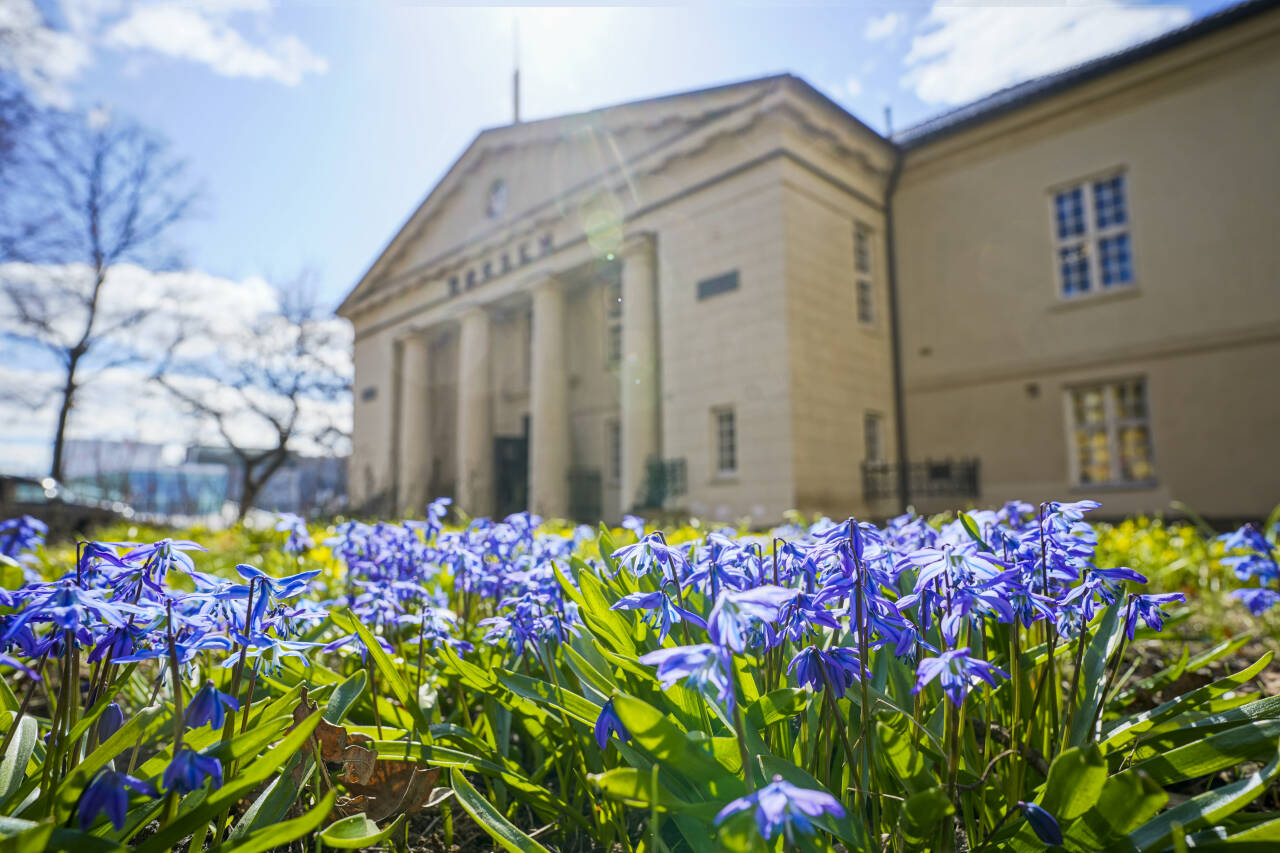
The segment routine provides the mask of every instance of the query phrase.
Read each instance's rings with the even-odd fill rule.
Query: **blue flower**
[[[660,568],[664,580],[679,580],[678,569],[688,567],[688,560],[680,548],[667,545],[661,534],[655,532],[645,536],[635,543],[625,546],[614,551],[611,556],[620,566],[626,568],[636,575],[647,574],[655,568]]]
[[[1042,842],[1050,846],[1061,846],[1064,840],[1060,827],[1053,815],[1037,804],[1019,801],[1017,804],[1036,835]]]
[[[97,725],[97,737],[99,742],[104,742],[123,726],[124,719],[123,712],[119,705],[113,702],[108,705],[99,718]]]
[[[838,647],[825,651],[811,645],[794,656],[788,667],[788,672],[794,674],[799,684],[811,686],[815,690],[830,688],[836,698],[843,697],[847,690],[865,674],[855,650],[847,647]]]
[[[740,652],[745,649],[745,634],[755,620],[770,623],[778,618],[779,609],[799,595],[799,591],[771,585],[740,591],[724,592],[717,600],[707,620],[708,632],[713,642]]]
[[[682,679],[687,679],[695,689],[702,690],[714,687],[716,697],[731,709],[734,705],[734,693],[732,683],[732,662],[729,651],[714,644],[699,644],[658,650],[638,658],[640,663],[657,667],[657,677],[667,689]]]
[[[286,553],[297,554],[308,550],[314,546],[314,542],[308,531],[305,520],[293,513],[280,513],[274,530],[288,533],[283,549]]]
[[[219,599],[248,599],[251,588],[253,596],[253,611],[247,620],[248,627],[246,634],[260,623],[269,606],[291,598],[305,591],[310,580],[319,574],[319,570],[307,571],[280,578],[273,578],[254,566],[239,563],[235,570],[250,583],[229,585],[216,594]]]
[[[34,551],[43,543],[48,533],[48,528],[45,523],[29,515],[23,515],[0,522],[0,554],[15,559],[25,552]]]
[[[1148,627],[1157,631],[1162,630],[1164,620],[1167,616],[1161,608],[1173,602],[1185,602],[1185,595],[1181,593],[1165,593],[1163,594],[1137,594],[1130,596],[1129,606],[1126,611],[1125,628],[1129,641],[1133,640],[1137,621],[1140,617]]]
[[[616,734],[621,742],[625,743],[630,740],[630,736],[614,707],[614,702],[611,697],[604,705],[594,727],[594,736],[599,749],[605,750],[610,733]]]
[[[234,712],[240,708],[239,703],[235,698],[216,689],[214,683],[210,680],[190,698],[185,713],[185,723],[188,728],[198,728],[208,724],[215,730],[221,729],[225,722],[227,708]]]
[[[1254,616],[1260,616],[1280,602],[1280,593],[1270,589],[1260,588],[1236,589],[1229,595],[1244,602]]]
[[[223,780],[221,763],[217,757],[205,755],[188,748],[184,748],[179,750],[163,774],[163,784],[166,790],[175,790],[180,794],[185,795],[202,787],[207,779],[212,779],[214,790],[221,787]]]
[[[707,624],[701,617],[677,605],[662,591],[646,593],[631,593],[619,599],[610,609],[615,610],[642,610],[649,611],[643,618],[644,622],[652,626],[656,623],[659,629],[659,642],[665,641],[673,624],[686,621],[705,629]]]
[[[121,628],[125,623],[123,613],[146,613],[143,609],[126,603],[105,601],[98,591],[82,589],[69,579],[64,579],[45,595],[30,600],[26,608],[9,623],[8,629],[0,642],[8,642],[28,621],[53,622],[59,629],[74,631],[82,626],[91,625],[96,628],[102,622]]]
[[[129,802],[128,789],[152,798],[158,797],[159,793],[153,785],[122,772],[102,770],[87,787],[81,797],[78,807],[78,822],[82,830],[88,830],[100,813],[105,813],[117,831],[123,828],[127,814]]]
[[[947,651],[936,657],[923,658],[917,668],[917,682],[911,693],[917,694],[930,682],[940,677],[943,691],[957,708],[962,704],[971,687],[979,681],[984,681],[993,687],[996,686],[996,677],[1009,678],[1007,673],[985,661],[971,656],[968,647],[963,647]]]
[[[838,818],[845,818],[845,811],[838,801],[826,792],[796,787],[775,774],[770,784],[746,796],[736,799],[724,807],[716,817],[716,826],[737,813],[753,810],[757,828],[764,840],[773,840],[781,830],[789,842],[793,839],[795,831],[809,836],[814,830],[812,819],[828,814]]]

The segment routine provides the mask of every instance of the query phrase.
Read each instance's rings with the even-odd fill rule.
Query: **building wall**
[[[863,498],[861,466],[866,454],[865,415],[873,411],[881,417],[882,459],[894,459],[894,419],[884,220],[879,187],[862,169],[845,167],[845,176],[862,184],[866,195],[862,199],[788,161],[784,174],[784,217],[786,241],[787,324],[789,347],[795,509],[838,516],[881,514],[887,508],[869,505]],[[873,320],[869,325],[858,321],[856,285],[854,236],[858,224],[868,229]]]
[[[686,461],[688,493],[682,504],[699,517],[727,521],[745,517],[774,521],[793,504],[791,403],[786,343],[785,256],[781,162],[775,161],[714,184],[661,211],[644,224],[656,233],[658,265],[659,319],[663,456]],[[733,407],[736,422],[738,474],[727,478],[716,477],[712,411],[718,407]],[[699,300],[697,282],[736,271],[738,288]],[[765,145],[770,140],[758,139],[748,144]]]
[[[1020,111],[911,152],[896,200],[909,456],[980,455],[984,505],[1012,497],[1097,496],[1111,513],[1163,510],[1175,498],[1208,515],[1264,514],[1280,497],[1279,384],[1274,370],[1280,333],[1280,205],[1280,172],[1275,165],[1275,142],[1280,133],[1280,15],[1272,15]],[[1064,384],[1131,375],[1147,378],[1157,482],[1151,488],[1073,489],[1069,476]],[[1071,302],[1059,298],[1051,204],[1053,187],[1118,168],[1126,170],[1135,282],[1129,289]]]
[[[354,373],[352,454],[349,475],[350,504],[356,508],[391,489],[393,484],[392,455],[388,449],[393,439],[392,428],[396,397],[396,373],[394,363],[394,339],[389,335],[379,335],[354,342]]]

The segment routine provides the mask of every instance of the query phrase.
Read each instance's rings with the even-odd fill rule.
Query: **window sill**
[[[715,486],[736,485],[739,481],[737,473],[725,473],[713,475],[709,482],[710,485]]]
[[[1115,289],[1068,297],[1060,297],[1056,303],[1050,306],[1049,311],[1062,311],[1141,296],[1143,291],[1135,282]]]
[[[1091,484],[1074,484],[1071,488],[1072,493],[1105,492],[1148,491],[1158,487],[1158,481],[1153,479],[1140,481],[1095,483]]]

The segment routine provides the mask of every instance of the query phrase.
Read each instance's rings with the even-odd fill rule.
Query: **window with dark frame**
[[[855,223],[854,234],[855,305],[858,322],[867,326],[875,325],[874,289],[872,277],[871,232],[869,228],[861,223]]]
[[[1064,298],[1073,298],[1105,292],[1129,286],[1135,281],[1125,172],[1119,172],[1055,191],[1053,197],[1053,222],[1056,247],[1055,261],[1060,295]]]
[[[615,485],[621,482],[622,463],[621,426],[619,419],[606,420],[606,469],[609,483]]]
[[[1068,418],[1071,427],[1070,450],[1076,485],[1146,483],[1155,479],[1146,383],[1142,377],[1073,387],[1067,391]]]
[[[883,439],[883,415],[878,412],[868,411],[864,413],[864,453],[866,462],[877,463],[885,461]]]
[[[736,475],[738,468],[738,452],[736,434],[736,421],[734,409],[727,407],[713,409],[713,423],[715,438],[715,473],[718,478]]]
[[[720,294],[736,290],[739,286],[739,272],[735,270],[728,273],[699,281],[696,290],[698,300],[704,300]]]

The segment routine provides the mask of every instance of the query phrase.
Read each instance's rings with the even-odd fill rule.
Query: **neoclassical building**
[[[1259,0],[1234,6],[1141,46],[1000,92],[886,138],[797,77],[782,75],[482,131],[391,241],[338,310],[355,328],[354,446],[349,477],[354,504],[418,512],[433,495],[450,495],[472,516],[531,509],[543,515],[615,520],[631,508],[680,510],[711,518],[774,521],[790,509],[877,517],[909,503],[923,509],[1091,495],[1115,514],[1166,509],[1176,500],[1216,518],[1263,515],[1280,499],[1280,255],[1280,9]]]

